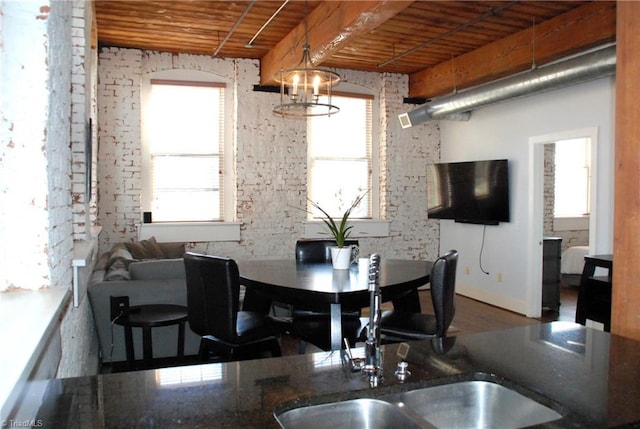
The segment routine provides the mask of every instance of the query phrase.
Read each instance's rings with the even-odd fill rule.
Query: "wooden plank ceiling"
[[[404,73],[410,76],[410,97],[431,98],[531,68],[596,46],[615,41],[615,2],[561,1],[309,1],[292,0],[220,1],[192,0],[155,1],[94,0],[98,46],[134,48],[148,50],[209,55],[222,58],[253,58],[261,61],[261,85],[273,84],[272,75],[281,68],[294,67],[299,63],[306,37],[311,47],[311,56],[316,65],[376,72]]]

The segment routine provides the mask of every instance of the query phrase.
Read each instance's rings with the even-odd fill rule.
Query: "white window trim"
[[[338,93],[362,94],[364,96],[372,97],[371,140],[371,162],[372,176],[370,193],[371,199],[371,208],[372,220],[357,220],[358,223],[376,221],[387,222],[381,218],[380,199],[380,147],[379,143],[380,139],[380,129],[379,125],[380,121],[380,99],[378,93],[372,89],[362,86],[347,82],[340,82]],[[317,220],[307,219],[307,225],[317,223]],[[377,234],[377,229],[370,232]],[[307,236],[307,238],[319,238],[317,237]],[[309,161],[307,156],[307,166]],[[307,187],[308,185],[308,177],[307,179]]]
[[[241,224],[238,222],[159,222],[157,223],[146,223],[140,224],[138,234],[139,240],[148,239],[154,236],[158,242],[203,242],[226,241],[240,241],[240,228]]]
[[[139,229],[139,235],[141,239],[152,237],[148,233],[153,231],[157,240],[162,242],[177,241],[199,242],[208,241],[240,241],[240,224],[236,221],[236,206],[235,202],[236,176],[233,147],[234,135],[234,126],[224,126],[223,163],[225,174],[223,185],[224,200],[223,205],[223,222],[169,222],[142,224]],[[225,83],[225,116],[230,124],[234,110],[233,101],[235,97],[233,83],[215,74],[196,70],[172,69],[144,74],[142,79],[141,100],[142,112],[146,112],[144,108],[150,97],[151,79],[180,80],[184,81]],[[143,118],[141,133],[142,142],[141,149],[141,165],[142,171],[151,171],[151,159],[147,144],[148,134],[144,126],[146,122]],[[141,212],[151,211],[152,204],[150,196],[152,195],[151,182],[148,176],[142,176]]]
[[[371,219],[369,220],[354,220],[348,221],[348,225],[353,225],[351,232],[350,238],[388,237],[390,234],[390,221],[378,219]],[[331,238],[331,235],[328,231],[326,226],[323,221],[319,220],[305,222],[305,229],[304,238],[314,239]]]

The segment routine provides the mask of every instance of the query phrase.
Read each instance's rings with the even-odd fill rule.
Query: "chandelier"
[[[288,69],[282,69],[274,75],[274,79],[280,84],[280,104],[273,108],[273,113],[284,118],[302,118],[312,116],[329,116],[338,112],[339,108],[331,103],[332,89],[340,80],[340,76],[329,69],[314,67],[310,55],[310,48],[308,41],[307,21],[305,15],[305,42],[301,61],[296,68]],[[320,96],[326,96],[326,102],[320,102]]]

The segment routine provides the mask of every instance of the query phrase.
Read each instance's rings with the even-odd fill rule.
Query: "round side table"
[[[149,305],[130,306],[121,316],[115,319],[114,323],[124,327],[126,352],[127,361],[130,368],[133,368],[135,363],[135,353],[133,345],[133,341],[132,328],[142,328],[143,340],[143,362],[146,367],[150,367],[153,360],[153,351],[151,329],[155,327],[178,325],[178,333],[177,356],[181,360],[184,356],[184,347],[185,323],[188,319],[187,308],[179,305],[163,304],[149,304]]]

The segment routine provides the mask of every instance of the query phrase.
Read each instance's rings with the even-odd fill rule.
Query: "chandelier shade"
[[[329,69],[314,67],[310,57],[310,46],[305,42],[302,58],[298,67],[290,69],[282,69],[274,75],[274,79],[280,84],[280,104],[273,108],[273,114],[285,118],[302,118],[312,116],[329,116],[338,112],[339,108],[331,103],[333,87],[339,82],[340,76]],[[326,99],[320,98],[326,95]]]

